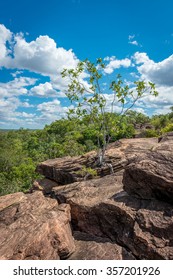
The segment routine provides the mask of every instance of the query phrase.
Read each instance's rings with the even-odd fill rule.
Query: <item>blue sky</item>
[[[104,81],[113,79],[117,73],[121,73],[128,85],[134,79],[140,79],[149,80],[155,83],[160,95],[156,98],[147,97],[142,102],[138,102],[135,109],[146,114],[152,114],[167,113],[173,102],[173,19],[172,15],[173,7],[173,1],[169,0],[99,0],[55,0],[43,1],[37,0],[13,1],[8,0],[0,2],[0,128],[41,128],[59,118],[64,117],[70,104],[64,94],[68,81],[62,79],[60,73],[64,67],[74,68],[78,61],[87,58],[93,61],[102,56],[107,64],[105,71]],[[105,95],[108,100],[108,105],[111,100],[106,91],[105,86]]]

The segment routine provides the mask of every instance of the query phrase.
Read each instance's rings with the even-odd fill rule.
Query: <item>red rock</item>
[[[173,152],[165,151],[160,149],[152,152],[147,153],[141,157],[139,156],[134,163],[132,163],[126,167],[124,174],[123,180],[124,188],[129,194],[140,196],[142,198],[147,199],[151,199],[153,198],[166,201],[173,204]]]
[[[16,193],[0,197],[0,259],[11,259],[15,260],[20,259],[22,260],[27,259],[39,259],[44,260],[64,258],[70,255],[74,250],[74,241],[72,236],[69,222],[70,220],[70,206],[65,204],[58,205],[56,200],[49,198],[45,198],[41,192],[34,192],[36,193],[24,195],[23,193]]]

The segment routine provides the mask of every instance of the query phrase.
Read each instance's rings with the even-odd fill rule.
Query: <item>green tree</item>
[[[70,81],[66,95],[69,99],[75,105],[74,109],[70,109],[68,114],[69,118],[72,116],[77,116],[80,120],[84,117],[89,116],[88,126],[94,125],[97,130],[98,150],[98,165],[103,165],[105,153],[107,146],[110,141],[111,130],[113,129],[118,131],[127,112],[134,106],[137,101],[148,94],[157,96],[158,94],[153,83],[141,81],[135,81],[132,89],[124,83],[120,75],[118,75],[116,79],[110,82],[109,89],[113,96],[111,106],[107,108],[107,101],[104,93],[102,81],[104,68],[107,67],[100,57],[94,64],[87,59],[78,63],[76,69],[64,69],[61,74],[63,78],[68,78]],[[118,103],[121,107],[121,111],[119,114],[120,117],[117,123],[113,117],[113,113],[115,113],[115,106]],[[83,82],[82,77],[85,72],[88,81]],[[110,114],[107,113],[108,108],[109,110]]]

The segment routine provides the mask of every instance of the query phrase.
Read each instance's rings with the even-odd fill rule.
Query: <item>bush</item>
[[[159,136],[157,131],[152,129],[146,129],[144,132],[144,137],[148,138],[153,137],[158,137]]]
[[[173,131],[173,123],[168,124],[165,128],[164,128],[160,131],[163,133],[165,133]]]

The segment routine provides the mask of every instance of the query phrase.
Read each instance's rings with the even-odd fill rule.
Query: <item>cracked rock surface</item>
[[[59,205],[55,199],[45,198],[42,192],[35,192],[31,194],[16,193],[0,197],[0,259],[17,260],[21,259],[22,260],[31,259],[40,260],[38,259],[44,260],[64,258],[68,257],[75,249],[74,240],[71,233],[70,223],[70,206],[66,204]]]
[[[98,259],[102,260],[111,259],[119,260],[141,259],[154,260],[165,259],[173,260],[173,149],[172,133],[162,139],[150,138],[126,139],[110,144],[106,154],[105,164],[101,169],[95,165],[96,155],[94,151],[81,156],[49,160],[39,164],[36,170],[46,178],[34,182],[31,193],[26,194],[18,193],[0,197],[0,259],[56,259],[83,260],[87,259],[94,260]],[[87,170],[88,167],[94,169],[96,176],[86,176],[82,170]],[[110,174],[110,163],[114,173]]]

